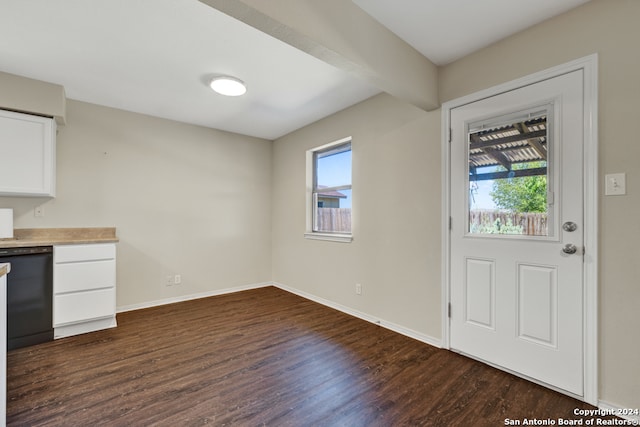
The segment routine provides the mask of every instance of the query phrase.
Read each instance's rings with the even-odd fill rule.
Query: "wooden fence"
[[[509,225],[522,227],[522,232],[513,234],[518,234],[536,236],[547,236],[547,213],[513,213],[496,210],[471,210],[469,219],[471,229],[495,229],[496,222],[499,218],[499,223],[503,226]]]
[[[515,227],[520,226],[522,231],[514,234],[519,234],[535,236],[547,236],[547,214],[541,213],[513,213],[496,210],[472,210],[470,213],[470,225],[472,229],[478,229],[491,230],[499,233],[496,229],[496,221],[499,220],[499,223],[502,227],[507,226]],[[351,233],[351,208],[318,208],[317,221],[318,231],[340,232]]]
[[[318,208],[317,219],[316,217],[317,223],[318,231],[340,232],[349,233],[351,232],[351,208]]]

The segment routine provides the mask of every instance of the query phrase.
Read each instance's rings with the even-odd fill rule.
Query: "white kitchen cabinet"
[[[56,125],[54,119],[45,117],[0,110],[0,196],[8,196],[55,197]]]
[[[116,249],[113,243],[100,244],[64,245],[54,246],[53,312],[54,338],[60,338],[117,326],[116,325],[115,311],[116,307]]]

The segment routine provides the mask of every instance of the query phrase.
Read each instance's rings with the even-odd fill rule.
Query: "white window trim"
[[[313,232],[304,232],[304,238],[312,240],[331,241],[336,242],[349,243],[353,241],[352,234],[329,233]]]
[[[314,176],[314,153],[320,151],[324,151],[329,148],[347,143],[352,142],[352,137],[350,136],[306,151],[306,195],[305,199],[306,209],[306,229],[304,236],[306,239],[349,243],[353,240],[353,233],[326,233],[313,231],[313,198]],[[353,216],[352,218],[352,227],[353,225]]]

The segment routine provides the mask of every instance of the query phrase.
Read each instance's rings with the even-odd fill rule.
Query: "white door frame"
[[[584,218],[585,230],[584,241],[585,251],[583,267],[584,271],[583,325],[584,329],[583,345],[584,363],[584,401],[598,407],[598,224],[598,55],[594,54],[589,56],[447,102],[442,105],[442,238],[442,347],[450,350],[450,329],[449,314],[450,292],[450,219],[451,215],[450,154],[450,113],[452,109],[525,86],[578,70],[583,70],[584,86],[583,113],[584,117]]]

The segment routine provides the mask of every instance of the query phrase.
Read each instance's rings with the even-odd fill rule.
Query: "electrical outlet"
[[[174,276],[172,275],[167,275],[165,278],[165,286],[172,286],[174,283]]]
[[[362,285],[360,283],[356,283],[355,287],[355,291],[357,295],[361,295],[362,293]]]
[[[180,274],[176,274],[174,277],[174,284],[177,285],[181,284],[182,283],[181,280],[181,276]]]

